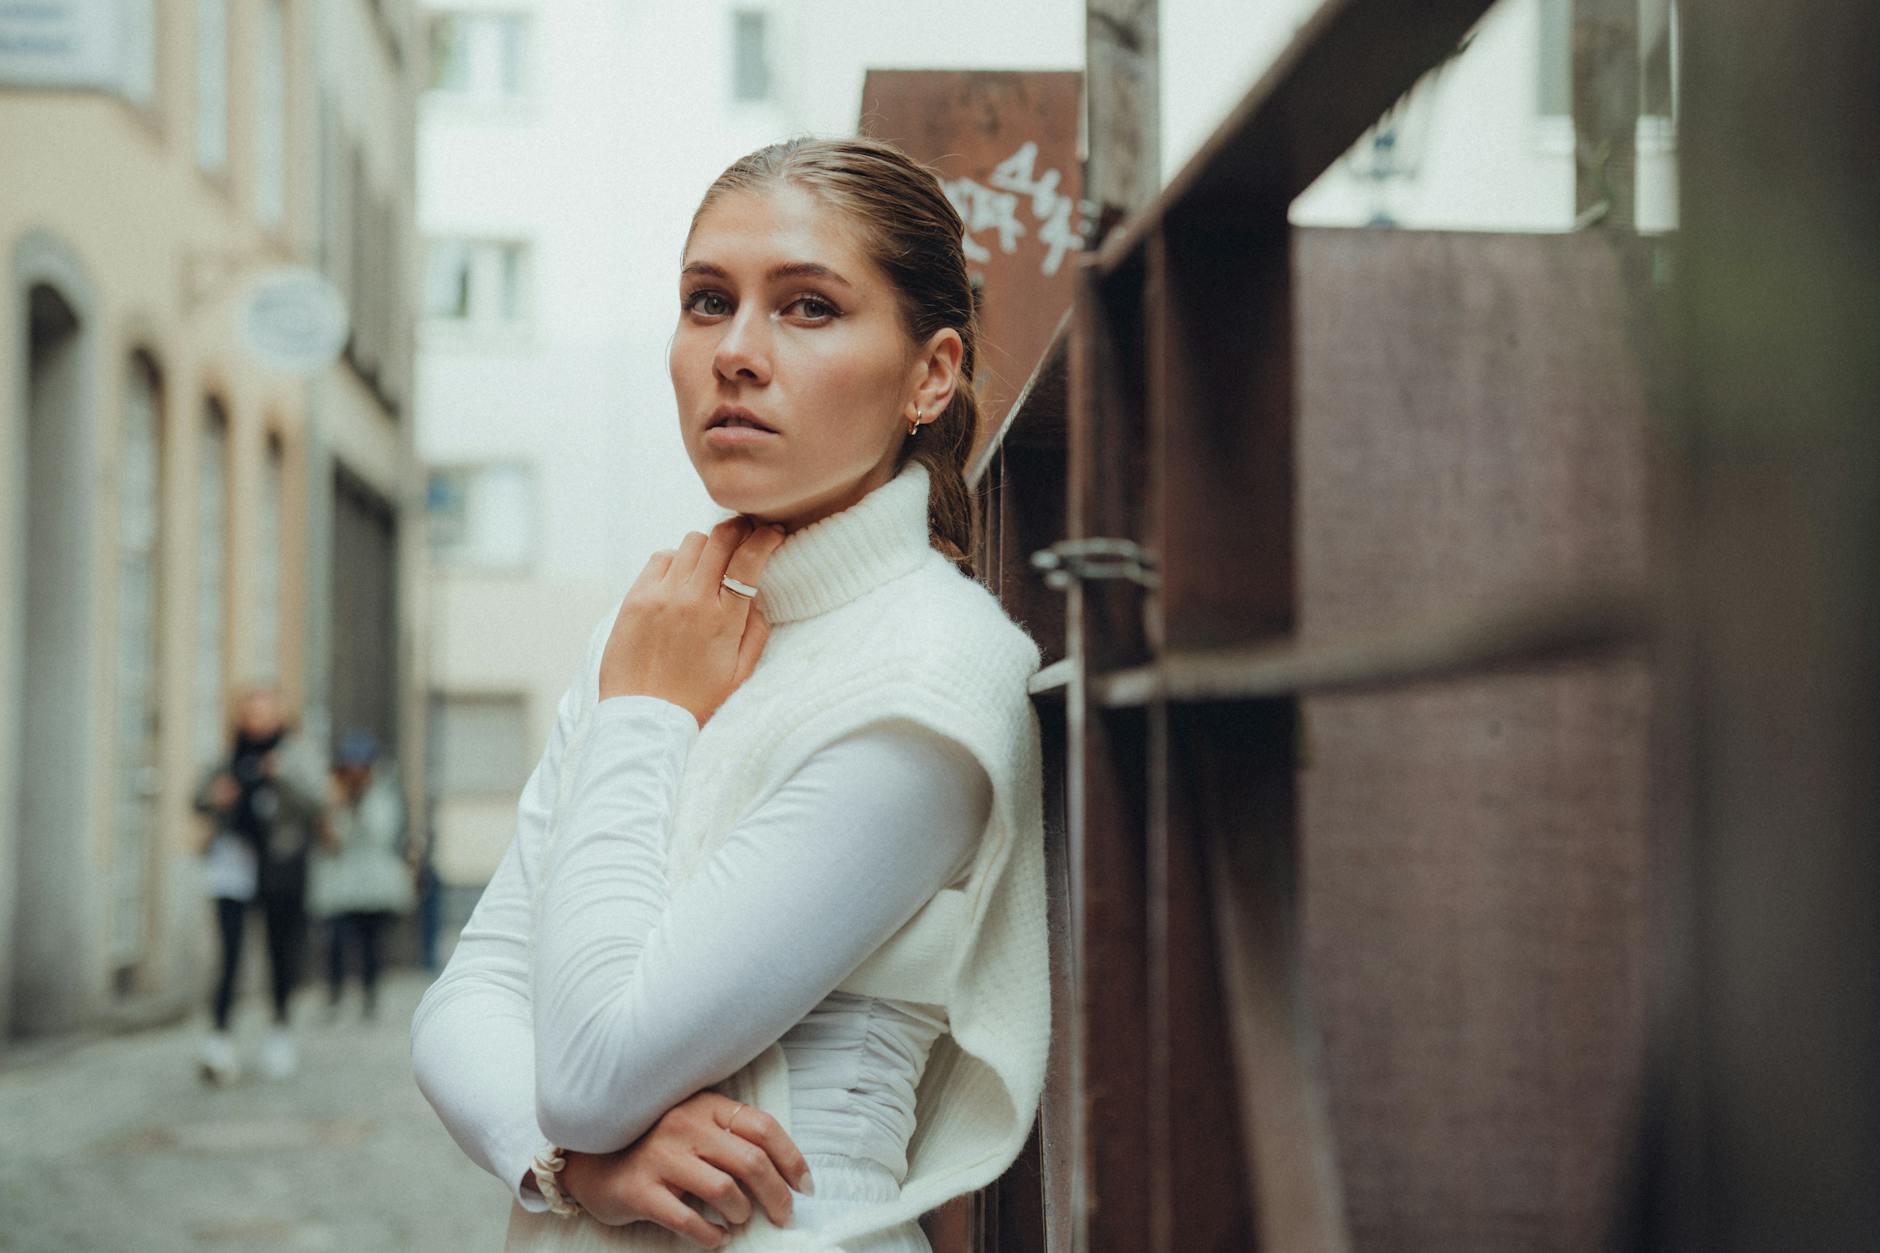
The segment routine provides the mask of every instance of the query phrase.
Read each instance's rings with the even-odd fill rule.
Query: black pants
[[[337,1003],[341,998],[345,974],[345,949],[356,946],[360,954],[360,968],[365,1010],[369,1016],[376,1008],[376,994],[380,962],[380,938],[394,916],[389,911],[350,911],[333,916],[329,924],[328,981],[330,1002]]]
[[[222,951],[222,969],[213,1000],[215,1030],[227,1030],[240,963],[245,922],[251,905],[258,905],[264,917],[275,1023],[286,1025],[290,998],[298,981],[305,940],[305,904],[300,894],[263,894],[252,902],[221,898],[215,899]]]

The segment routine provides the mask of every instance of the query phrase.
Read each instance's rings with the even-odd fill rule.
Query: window
[[[227,418],[219,402],[209,397],[204,403],[197,467],[197,528],[194,612],[193,748],[195,764],[200,767],[220,758],[225,744],[224,651],[227,520]]]
[[[433,319],[465,321],[469,319],[471,307],[471,277],[473,266],[472,245],[465,240],[432,240],[428,247],[425,283],[425,315]]]
[[[527,15],[509,12],[441,12],[433,16],[430,28],[430,91],[434,96],[481,102],[515,101],[529,92],[530,21]]]
[[[1679,13],[1675,0],[1644,0],[1641,9],[1640,45],[1643,75],[1639,109],[1643,116],[1670,119],[1677,115]]]
[[[468,94],[472,81],[470,36],[473,20],[469,15],[441,13],[434,16],[430,28],[430,74],[429,89],[435,92],[454,94]]]
[[[434,561],[441,566],[482,569],[518,569],[526,566],[533,552],[536,510],[534,477],[530,467],[521,463],[482,464],[432,467],[427,484],[428,538]]]
[[[526,700],[521,694],[439,694],[433,695],[433,747],[438,791],[445,795],[480,794],[513,795],[526,781],[528,770]]]
[[[328,232],[333,244],[328,268],[346,297],[352,313],[351,335],[346,348],[346,360],[391,414],[395,417],[408,390],[407,365],[400,342],[407,295],[400,277],[404,247],[393,193],[382,188],[368,167],[364,146],[335,118],[331,132],[330,195],[336,214]]]
[[[258,220],[270,227],[280,226],[284,215],[287,90],[286,86],[287,64],[285,18],[282,0],[263,0],[258,11],[255,75],[254,159],[255,173],[255,213]]]
[[[529,319],[530,247],[524,241],[442,238],[429,241],[426,263],[425,288],[425,313],[433,321],[490,327],[516,327]]]
[[[195,62],[196,106],[195,147],[197,163],[204,172],[219,176],[226,171],[228,155],[229,34],[227,0],[195,0]]]
[[[155,0],[131,0],[121,6],[122,34],[122,56],[120,72],[121,91],[126,99],[145,108],[154,108],[157,103],[157,50]]]
[[[756,10],[740,10],[733,13],[733,97],[740,101],[759,101],[770,97],[770,79],[766,45],[766,13]]]
[[[270,437],[266,446],[258,523],[258,548],[255,584],[257,597],[253,630],[252,678],[261,684],[277,684],[281,678],[282,602],[282,576],[284,539],[285,457],[279,438]]]
[[[117,574],[118,578],[115,726],[116,746],[110,954],[114,969],[133,968],[144,954],[151,921],[150,881],[159,831],[160,725],[159,605],[162,508],[160,474],[161,457],[160,382],[154,363],[140,352],[129,362],[118,456]]]
[[[1674,117],[1675,106],[1677,23],[1676,0],[1642,0],[1639,12],[1639,50],[1641,61],[1640,114],[1647,117]],[[1540,0],[1539,112],[1544,116],[1565,117],[1572,115],[1573,53],[1572,0]]]

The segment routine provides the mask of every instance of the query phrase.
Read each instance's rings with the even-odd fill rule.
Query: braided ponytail
[[[924,427],[920,435],[908,438],[900,464],[917,459],[929,470],[929,515],[930,543],[969,575],[975,575],[973,556],[977,540],[977,519],[974,497],[963,477],[977,428],[978,404],[976,395],[969,382],[964,382],[940,417]]]

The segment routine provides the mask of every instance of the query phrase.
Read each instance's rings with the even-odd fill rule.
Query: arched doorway
[[[140,351],[127,364],[116,461],[117,495],[116,555],[118,596],[116,617],[111,902],[108,959],[117,988],[131,990],[153,938],[153,918],[160,825],[161,764],[160,563],[162,526],[161,455],[164,432],[160,409],[161,385],[156,362]]]
[[[6,989],[7,1030],[14,1035],[51,1033],[78,1026],[101,989],[96,960],[101,944],[94,897],[90,807],[95,774],[91,724],[91,512],[94,506],[96,354],[90,290],[64,248],[31,240],[16,253],[14,294],[20,313],[18,425],[14,434],[11,582],[12,691],[17,694],[10,766],[16,785],[0,818],[10,825],[12,904],[7,940]]]
[[[193,652],[192,667],[191,760],[194,771],[204,771],[227,751],[228,726],[226,679],[229,421],[225,406],[212,394],[203,398],[198,433],[195,514],[196,534],[192,621]]]

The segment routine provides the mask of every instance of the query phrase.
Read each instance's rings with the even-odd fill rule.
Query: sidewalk
[[[87,1041],[65,1051],[49,1050],[0,1072],[0,1249],[10,1253],[176,1253],[205,1250],[246,1253],[344,1250],[348,1253],[495,1253],[501,1246],[508,1205],[502,1186],[460,1154],[410,1080],[407,1024],[425,985],[423,976],[402,972],[387,978],[377,1024],[359,1023],[354,989],[338,1024],[321,1022],[323,991],[302,993],[297,1019],[301,1069],[291,1081],[267,1082],[251,1073],[263,1025],[260,997],[242,1008],[237,1026],[248,1074],[228,1088],[208,1088],[195,1075],[201,1022]]]

